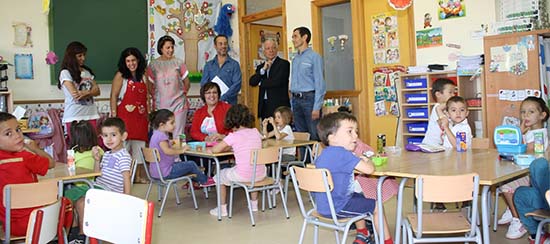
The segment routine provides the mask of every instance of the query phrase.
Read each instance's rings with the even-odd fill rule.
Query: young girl
[[[67,133],[70,135],[71,122],[74,121],[86,120],[90,122],[95,129],[96,121],[99,117],[98,110],[94,103],[94,96],[100,96],[100,90],[94,79],[94,75],[91,69],[84,64],[86,57],[87,48],[81,42],[71,42],[66,49],[59,76],[58,88],[62,90],[65,96],[64,103],[64,110],[62,122],[66,124]]]
[[[73,121],[71,124],[71,128],[72,128],[70,136],[71,140],[70,141],[69,148],[74,150],[75,163],[76,167],[84,168],[88,169],[93,170],[95,162],[93,156],[92,149],[98,145],[97,134],[95,129],[90,122],[84,120],[80,121]],[[97,147],[101,156],[103,152],[100,147]]]
[[[149,99],[145,73],[146,66],[146,62],[140,51],[136,48],[131,47],[123,50],[120,56],[118,64],[118,71],[113,79],[110,98],[111,117],[118,117],[122,119],[127,126],[128,138],[125,142],[125,147],[131,154],[134,159],[139,159],[138,153],[141,147],[144,147],[148,138],[148,122],[147,118],[150,107],[148,103]],[[146,183],[145,173],[140,169],[142,164],[138,164],[136,175],[136,182]]]
[[[214,177],[216,181],[220,180],[221,204],[221,216],[228,216],[227,208],[226,189],[232,181],[250,182],[254,173],[256,181],[260,181],[264,179],[266,175],[266,169],[264,165],[257,165],[255,173],[250,163],[251,151],[262,148],[262,137],[258,130],[254,126],[254,117],[250,111],[245,105],[237,104],[229,109],[226,115],[224,123],[226,128],[232,128],[232,132],[219,143],[212,148],[212,152],[216,153],[233,149],[235,160],[235,166],[231,168],[226,168],[220,171],[219,176]],[[258,211],[258,205],[258,192],[252,192],[251,199],[252,211]],[[210,214],[217,216],[217,208],[210,210]]]
[[[269,138],[274,137],[278,140],[294,140],[294,137],[292,129],[289,125],[292,119],[292,112],[290,108],[286,106],[279,106],[274,112],[274,116],[267,118],[262,121],[262,134],[264,138]],[[296,147],[284,148],[283,151],[282,161],[286,162],[295,160],[296,151]],[[273,130],[267,133],[267,128],[269,123],[273,126]]]
[[[154,130],[149,145],[151,148],[155,148],[159,151],[160,157],[160,172],[164,178],[175,178],[190,174],[197,174],[195,180],[199,182],[203,187],[215,185],[213,179],[206,176],[193,161],[179,162],[175,162],[179,155],[184,153],[187,147],[178,148],[173,146],[169,138],[169,133],[173,132],[175,128],[175,120],[174,113],[166,109],[160,109],[150,114],[150,124]],[[160,178],[159,173],[155,165],[151,164],[150,169],[151,176],[155,178]]]
[[[545,126],[550,114],[549,109],[543,99],[535,97],[528,97],[522,101],[520,108],[520,115],[521,123],[520,128],[523,135],[523,140],[527,145],[527,152],[532,154],[534,146],[534,137],[535,133],[542,133],[544,140],[544,150],[548,149],[548,139],[547,130]],[[529,177],[527,176],[501,186],[500,189],[503,193],[505,201],[508,207],[502,216],[498,221],[499,225],[511,223],[505,236],[509,239],[517,239],[522,237],[527,231],[519,220],[519,216],[513,203],[513,196],[516,189],[521,186],[529,186]]]

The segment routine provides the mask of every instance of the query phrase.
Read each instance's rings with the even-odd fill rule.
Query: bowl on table
[[[380,166],[387,163],[388,159],[388,157],[384,156],[374,156],[376,157],[372,157],[371,159],[373,162],[375,166]]]

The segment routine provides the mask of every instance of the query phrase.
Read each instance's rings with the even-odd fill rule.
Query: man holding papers
[[[200,83],[202,87],[205,83],[210,81],[216,83],[220,86],[221,94],[220,100],[225,101],[233,105],[237,105],[237,96],[240,90],[242,77],[239,63],[228,55],[228,38],[224,35],[219,35],[214,38],[214,44],[217,54],[214,58],[206,63],[203,69],[202,78]]]

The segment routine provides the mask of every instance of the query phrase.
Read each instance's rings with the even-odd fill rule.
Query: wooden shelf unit
[[[457,76],[456,71],[445,71],[441,72],[414,73],[406,74],[402,74],[400,78],[400,97],[399,97],[401,114],[400,123],[402,130],[402,142],[406,145],[409,140],[421,140],[425,133],[411,132],[408,129],[408,125],[414,123],[428,123],[433,107],[436,103],[435,99],[431,96],[432,84],[435,79],[442,78],[449,78],[456,81],[457,89],[457,95],[463,96],[465,99],[482,97],[482,102],[480,107],[470,107],[469,111],[468,121],[471,127],[474,141],[487,141],[486,126],[486,119],[485,102],[483,98],[485,95],[485,87],[482,79],[483,75],[474,77],[470,76]],[[409,79],[426,79],[426,86],[423,88],[405,88],[405,81]],[[411,109],[422,109],[428,113],[424,118],[409,118],[408,113]],[[407,102],[407,96],[427,96],[427,102],[419,103],[411,103]],[[483,135],[476,135],[475,121],[480,119],[482,122]]]

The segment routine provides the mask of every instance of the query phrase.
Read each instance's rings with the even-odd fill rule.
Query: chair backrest
[[[421,239],[423,230],[422,227],[423,202],[442,202],[440,203],[455,202],[472,201],[470,214],[469,218],[473,220],[477,219],[478,209],[479,176],[475,173],[469,173],[469,174],[445,176],[425,175],[418,176],[416,179],[416,187],[415,194],[417,198],[417,226],[416,237]],[[476,230],[476,225],[474,220],[474,224],[470,224],[470,236],[474,235]]]
[[[306,132],[293,132],[294,139],[297,140],[310,140],[310,133]]]
[[[26,243],[39,244],[45,244],[53,240],[57,235],[57,230],[60,214],[62,200],[61,199],[56,202],[52,204],[33,210],[30,215],[27,230],[26,239]],[[41,218],[37,217],[41,215]],[[58,237],[62,239],[62,236]]]
[[[4,227],[5,239],[9,241],[10,237],[11,225],[9,224],[11,220],[11,210],[14,209],[30,208],[43,206],[51,204],[58,200],[58,193],[61,186],[62,188],[62,182],[53,180],[44,180],[36,183],[14,184],[9,184],[4,187],[3,196],[3,204],[6,210],[5,214]]]
[[[90,237],[91,243],[96,243],[97,239],[114,243],[134,243],[147,244],[151,243],[154,208],[154,204],[145,200],[132,196],[113,192],[95,189],[91,189],[86,193],[85,204],[85,212],[83,221],[84,225],[83,230],[86,236]]]
[[[326,194],[331,213],[332,219],[334,224],[338,224],[338,219],[334,208],[334,204],[332,200],[331,192],[334,187],[330,171],[326,169],[320,168],[305,168],[293,166],[290,168],[290,172],[295,190],[301,213],[304,218],[307,218],[307,212],[304,206],[304,202],[300,190],[308,191],[306,192],[310,193],[315,192],[320,193],[324,193]]]
[[[280,147],[266,147],[268,148],[257,149],[252,151],[251,154],[251,164],[269,164],[278,162],[280,157]]]
[[[160,159],[160,155],[157,149],[153,148],[141,147],[140,152],[146,173],[146,174],[150,181],[154,180],[155,179],[151,176],[151,172],[149,170],[149,165],[154,164],[159,176],[159,179],[163,182],[164,182],[164,178],[163,178],[159,163]]]
[[[325,147],[322,143],[318,142],[316,142],[312,147],[313,160],[316,160],[317,158],[322,152]]]

